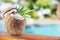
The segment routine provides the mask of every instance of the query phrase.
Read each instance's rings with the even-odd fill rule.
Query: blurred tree
[[[20,4],[20,0],[18,0],[18,2],[16,3]]]
[[[33,10],[37,11],[40,10],[41,7],[45,8],[44,9],[48,8],[51,9],[51,14],[54,14],[55,16],[56,12],[56,5],[52,3],[52,0],[26,0],[26,1],[23,6],[25,8],[30,9],[28,10]],[[11,0],[1,0],[4,2],[9,2],[14,4],[15,3]],[[20,4],[20,2],[24,0],[18,0],[17,4],[21,5]],[[58,0],[59,1],[60,3],[60,0]],[[32,15],[32,14],[31,13],[31,15]]]
[[[25,0],[29,2],[30,2],[34,3],[38,0]]]
[[[36,3],[36,5],[44,7],[42,6],[45,6],[49,5],[49,4],[51,0],[37,0]]]
[[[47,18],[51,18],[51,16],[47,14],[45,14],[44,17]]]
[[[60,0],[56,0],[59,2],[60,2]]]
[[[9,3],[16,4],[11,0],[2,0],[2,2]]]
[[[57,15],[56,14],[57,8],[57,4],[55,7],[51,9],[51,14]]]
[[[24,7],[28,8],[32,10],[32,9],[36,10],[36,11],[40,9],[40,7],[39,6],[35,4],[37,0],[26,0],[26,4],[25,2]]]
[[[2,2],[12,2],[12,0],[2,0]]]
[[[34,9],[33,6],[33,5],[34,4],[30,3],[27,5],[30,10]]]
[[[32,17],[31,18],[35,19],[39,19],[39,17],[35,11],[31,12],[28,14]]]

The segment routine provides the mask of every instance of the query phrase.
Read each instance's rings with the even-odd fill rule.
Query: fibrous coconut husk
[[[22,33],[23,29],[25,28],[26,20],[27,19],[20,20],[13,18],[15,17],[9,16],[5,18],[4,17],[5,23],[5,25],[9,34],[13,35],[17,35]]]

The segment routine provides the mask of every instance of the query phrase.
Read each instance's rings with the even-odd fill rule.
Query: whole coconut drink
[[[17,35],[22,33],[23,29],[24,29],[26,24],[26,20],[24,16],[27,14],[26,10],[24,10],[24,9],[19,7],[18,9],[16,8],[10,7],[6,9],[3,14],[5,25],[8,33],[12,35]],[[30,12],[30,11],[29,10],[29,12]]]

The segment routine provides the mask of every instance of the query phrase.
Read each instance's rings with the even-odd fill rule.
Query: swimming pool
[[[58,24],[44,24],[34,23],[33,26],[34,24],[34,29],[33,27],[32,29],[30,24],[26,25],[26,27],[23,32],[30,34],[34,34],[41,35],[51,36],[55,36],[60,37],[60,25]],[[6,29],[3,22],[0,22],[0,31],[4,31],[2,32],[6,31]]]

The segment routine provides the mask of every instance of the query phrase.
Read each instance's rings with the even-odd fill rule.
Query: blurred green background
[[[6,8],[10,6],[15,6],[13,7],[20,6],[21,6],[25,8],[30,10],[34,10],[34,12],[30,14],[31,17],[35,19],[42,18],[53,18],[51,17],[56,16],[57,6],[59,4],[60,0],[0,0],[0,10],[4,10]]]

